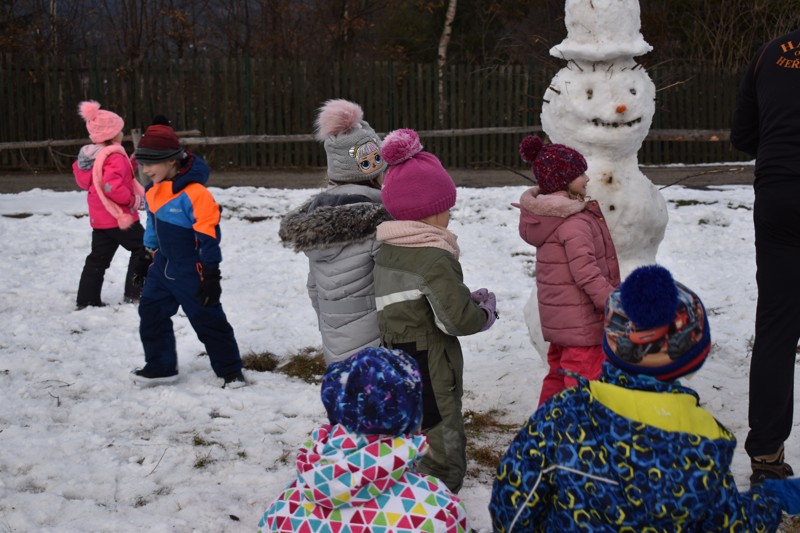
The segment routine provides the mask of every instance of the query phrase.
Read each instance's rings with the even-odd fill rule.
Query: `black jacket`
[[[800,28],[763,45],[748,66],[740,86],[731,131],[731,143],[738,149],[756,157],[755,177],[755,189],[765,185],[790,182],[800,183]]]

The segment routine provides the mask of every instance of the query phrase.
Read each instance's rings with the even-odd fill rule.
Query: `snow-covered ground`
[[[23,531],[254,531],[266,506],[292,477],[294,452],[313,427],[325,419],[317,387],[278,373],[249,373],[250,386],[237,390],[222,390],[185,316],[175,317],[182,380],[174,385],[141,390],[130,383],[129,372],[143,363],[135,306],[121,303],[126,254],[121,249],[107,275],[103,295],[109,306],[75,311],[75,292],[91,236],[84,193],[36,190],[0,197],[0,371],[0,532]],[[698,293],[709,309],[714,349],[704,368],[688,383],[699,391],[706,406],[743,442],[747,429],[747,381],[756,297],[752,215],[753,194],[750,186],[726,186],[697,191],[676,186],[665,190],[670,220],[657,260]],[[490,331],[461,339],[465,357],[465,409],[479,411],[501,410],[505,423],[521,424],[534,408],[546,367],[529,342],[522,311],[533,285],[534,250],[517,236],[518,211],[511,207],[525,187],[459,189],[450,227],[459,237],[466,284],[475,289],[484,286],[496,292],[500,319]],[[211,189],[223,207],[223,302],[243,354],[269,351],[284,357],[321,342],[305,289],[306,258],[281,247],[277,234],[279,217],[315,191],[243,188]],[[462,493],[474,528],[488,528],[489,484],[468,477]],[[734,464],[737,482],[746,488],[749,463],[740,445]],[[797,430],[787,445],[790,460],[797,460]],[[31,212],[25,219],[7,216]]]

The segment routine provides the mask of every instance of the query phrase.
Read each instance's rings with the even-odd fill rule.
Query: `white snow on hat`
[[[640,9],[638,0],[566,0],[565,9],[565,23],[568,34],[567,38],[549,51],[552,56],[567,60],[574,59],[592,61],[608,61],[623,57],[633,57],[642,55],[652,50],[652,46],[647,43],[641,34]]]

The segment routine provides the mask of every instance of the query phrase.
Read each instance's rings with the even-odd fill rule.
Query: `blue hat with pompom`
[[[352,432],[366,434],[400,435],[418,432],[422,416],[422,382],[416,360],[403,351],[369,347],[362,350],[344,360],[330,364],[322,381],[321,396],[331,424],[340,424]]]
[[[668,270],[658,265],[638,267],[608,298],[605,311],[603,349],[609,361],[626,372],[649,375],[665,381],[671,381],[696,371],[702,366],[710,350],[710,330],[706,312],[702,302],[695,293],[674,279]]]

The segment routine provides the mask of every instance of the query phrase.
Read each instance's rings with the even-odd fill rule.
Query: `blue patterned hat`
[[[674,280],[668,270],[658,265],[638,267],[608,298],[605,311],[603,349],[610,363],[627,372],[648,375],[664,381],[670,381],[697,371],[703,364],[710,350],[710,329],[705,309],[701,300],[694,292]]]
[[[396,435],[417,433],[422,417],[422,383],[416,360],[401,350],[371,348],[366,348],[344,360],[331,364],[322,380],[321,396],[331,424],[340,424],[355,433]]]

